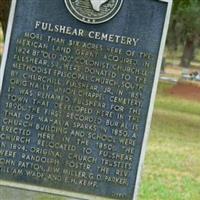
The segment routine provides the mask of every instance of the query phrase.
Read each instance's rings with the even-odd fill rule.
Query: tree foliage
[[[198,38],[200,34],[200,1],[198,0],[190,0],[188,4],[189,5],[186,5],[182,3],[180,3],[180,6],[177,12],[179,17],[180,17],[180,28],[182,33],[182,37],[185,38]]]
[[[168,41],[168,45],[172,47],[176,50],[178,45],[182,45],[183,47],[183,52],[181,60],[181,65],[184,67],[189,67],[190,65],[191,60],[193,59],[195,50],[200,40],[200,1],[198,0],[175,0],[173,9],[172,18],[170,26]]]

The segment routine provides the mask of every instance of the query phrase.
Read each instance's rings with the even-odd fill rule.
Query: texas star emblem
[[[69,11],[74,17],[83,22],[90,24],[96,24],[103,23],[111,19],[117,14],[121,7],[123,2],[123,0],[64,0],[67,7]]]

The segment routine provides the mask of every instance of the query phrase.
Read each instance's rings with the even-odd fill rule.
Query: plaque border
[[[146,150],[147,150],[147,144],[149,136],[155,100],[161,67],[163,54],[168,30],[170,18],[172,7],[173,0],[155,0],[160,2],[167,3],[167,7],[161,40],[160,41],[160,46],[157,61],[152,90],[149,107],[147,116],[147,120],[145,126],[144,137],[143,142],[141,148],[141,153],[138,166],[135,187],[133,191],[133,200],[137,200],[138,198],[139,190],[141,182],[141,176],[143,168]],[[8,187],[13,188],[35,192],[47,193],[55,195],[68,197],[72,200],[117,200],[113,198],[103,197],[81,193],[64,191],[65,190],[54,189],[42,186],[36,186],[29,184],[24,184],[8,181],[0,180],[0,186]],[[0,95],[1,95],[3,83],[4,75],[7,59],[9,49],[10,45],[10,40],[12,35],[12,31],[15,13],[16,5],[18,0],[12,0],[11,5],[8,24],[6,34],[5,42],[1,64],[0,73]]]

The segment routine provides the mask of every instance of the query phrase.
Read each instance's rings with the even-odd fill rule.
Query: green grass
[[[48,200],[46,199],[51,200],[69,200],[67,199],[71,200],[69,198],[59,197],[51,196],[51,197],[48,195],[44,195],[39,197],[35,200]]]
[[[145,164],[139,200],[200,200],[200,104],[197,102],[188,101],[167,95],[165,91],[168,87],[169,89],[173,85],[161,83],[159,87],[159,92],[157,97],[153,119],[152,128]]]

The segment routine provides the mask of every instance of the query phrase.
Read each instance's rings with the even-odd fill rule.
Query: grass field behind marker
[[[200,103],[181,99],[167,95],[165,91],[168,88],[173,86],[171,84],[161,83],[159,87],[154,114],[151,133],[145,163],[139,200],[200,200]]]

